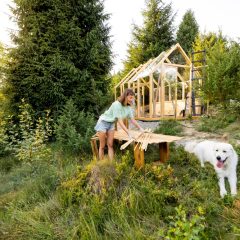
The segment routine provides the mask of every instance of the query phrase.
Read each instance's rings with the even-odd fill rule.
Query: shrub
[[[167,121],[160,121],[159,126],[155,131],[157,133],[161,133],[167,135],[180,135],[182,131],[182,127],[180,123],[178,121],[174,120],[169,120]]]
[[[71,152],[75,154],[80,153],[90,152],[91,147],[90,144],[90,139],[94,132],[94,126],[95,122],[92,114],[84,113],[83,111],[79,112],[74,104],[73,100],[69,100],[64,107],[55,125],[55,132],[58,145],[66,152]]]
[[[200,207],[198,210],[198,214],[194,214],[194,215],[188,218],[186,212],[181,205],[175,209],[177,214],[175,216],[171,216],[169,217],[170,221],[170,226],[167,231],[161,231],[160,230],[159,235],[165,239],[174,240],[183,239],[190,240],[194,240],[207,239],[204,236],[205,223],[204,222],[205,218],[203,216],[203,211]]]
[[[8,155],[13,154],[18,160],[23,161],[31,161],[34,159],[43,159],[49,156],[50,151],[46,144],[48,140],[49,136],[51,136],[52,132],[50,124],[51,118],[49,117],[50,111],[46,111],[45,116],[36,120],[35,120],[33,112],[31,106],[22,99],[22,103],[19,108],[19,114],[17,119],[13,120],[12,116],[8,116],[5,122],[4,126],[1,128],[0,133],[1,138],[0,146],[5,154],[8,153]]]
[[[229,112],[226,112],[222,110],[221,111],[217,113],[218,114],[214,116],[210,116],[204,115],[202,116],[198,125],[197,128],[198,131],[212,132],[216,132],[218,129],[222,129],[227,127],[230,123],[232,123],[236,120],[236,116],[232,114],[229,114]]]

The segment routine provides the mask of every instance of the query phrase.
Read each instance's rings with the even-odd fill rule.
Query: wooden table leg
[[[159,148],[160,158],[160,162],[164,163],[165,162],[169,159],[169,143],[167,142],[163,142],[159,143]]]
[[[144,150],[141,150],[139,146],[139,145],[138,143],[138,147],[135,148],[135,147],[137,143],[135,143],[134,146],[135,150],[134,150],[135,166],[138,170],[139,169],[143,167],[144,167]]]
[[[99,156],[97,144],[97,140],[95,139],[91,139],[91,144],[93,156],[95,158],[98,160],[99,160]]]

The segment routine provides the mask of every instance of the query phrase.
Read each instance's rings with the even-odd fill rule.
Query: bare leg
[[[98,132],[99,142],[100,142],[99,151],[99,158],[101,161],[104,157],[104,150],[106,142],[106,133],[104,132]]]
[[[108,155],[110,160],[113,160],[114,156],[113,142],[114,138],[114,130],[109,130],[107,133],[107,139],[108,151]]]

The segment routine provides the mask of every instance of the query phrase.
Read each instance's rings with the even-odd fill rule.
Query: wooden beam
[[[176,46],[179,50],[185,59],[188,65],[189,64],[190,65],[191,64],[191,60],[190,59],[182,48],[178,42],[176,45]]]
[[[138,169],[142,169],[140,168],[144,167],[145,162],[144,161],[144,150],[141,150],[139,146],[135,146],[139,143],[135,143],[134,146],[134,153],[135,163],[135,167]]]
[[[142,111],[144,117],[145,109],[145,86],[142,87],[143,98],[143,102]]]
[[[140,108],[141,102],[140,101],[141,97],[140,90],[140,79],[138,79],[137,82],[137,117],[140,117]]]
[[[151,73],[150,77],[150,81],[149,96],[149,111],[150,117],[153,117],[153,74]]]
[[[191,63],[191,67],[189,71],[190,72],[189,77],[189,96],[190,94],[189,98],[190,96],[189,107],[189,114],[192,115],[192,87],[191,72],[192,65]]]
[[[134,70],[121,84],[122,85],[123,85],[130,80],[133,76],[137,74],[138,70],[143,66],[142,64],[140,65],[135,69]]]
[[[136,77],[140,72],[144,71],[147,66],[149,66],[149,65],[152,61],[152,59],[149,59],[147,62],[142,65],[140,69],[138,69],[138,70],[135,74],[135,76],[132,76],[129,80],[131,82],[137,81],[132,79],[134,79],[134,77]]]
[[[165,111],[164,107],[165,97],[165,85],[163,71],[161,71],[161,117],[164,117],[164,113]]]
[[[180,80],[184,82],[185,82],[184,78],[181,76],[179,72],[177,72],[177,78],[178,76]]]
[[[169,158],[169,143],[167,142],[161,142],[163,143],[159,143],[159,148],[160,158],[160,162],[165,163]]]
[[[132,70],[128,72],[128,74],[124,76],[124,78],[114,87],[116,88],[120,85],[121,85],[123,81],[127,78],[129,78],[127,77],[133,73],[134,70],[135,72],[135,68],[132,69]]]
[[[176,64],[170,63],[163,63],[164,65],[169,66],[177,67],[184,68],[188,68],[191,66],[187,65]]]
[[[91,146],[93,155],[93,159],[94,158],[97,160],[99,160],[99,156],[97,144],[97,140],[94,138],[92,138],[90,142],[91,142]]]
[[[178,82],[176,78],[175,85],[175,109],[174,107],[175,113],[174,111],[175,120],[177,117],[177,96]]]

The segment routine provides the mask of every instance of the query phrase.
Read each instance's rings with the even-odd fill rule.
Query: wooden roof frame
[[[157,85],[157,91],[162,88],[161,94],[164,94],[163,85],[160,86],[160,75],[162,76],[163,72],[160,70],[160,74],[157,80],[153,77],[153,73],[154,73],[159,69],[162,69],[164,66],[169,67],[183,68],[188,71],[191,72],[192,63],[190,59],[182,48],[178,42],[166,51],[161,52],[156,58],[150,59],[146,62],[140,65],[136,68],[134,68],[114,87],[115,93],[115,99],[117,99],[117,89],[120,88],[120,94],[122,94],[125,88],[129,88],[132,87],[135,92],[139,95],[139,91],[140,86],[143,86],[141,82],[147,77],[149,77],[149,80],[145,80],[149,83],[145,82],[144,85],[148,85],[151,95],[152,93],[152,89]],[[181,54],[185,62],[184,64],[178,63],[172,63],[169,57],[176,51]],[[190,79],[190,73],[189,75],[189,79],[187,80],[177,71],[177,77],[181,82],[185,83],[189,81],[189,91],[192,92],[192,86]],[[152,112],[155,111],[151,109],[150,118],[154,118]],[[137,118],[139,114],[139,107],[138,105]],[[162,109],[161,118],[163,117],[163,111]],[[165,100],[162,100],[162,104],[163,102]]]

